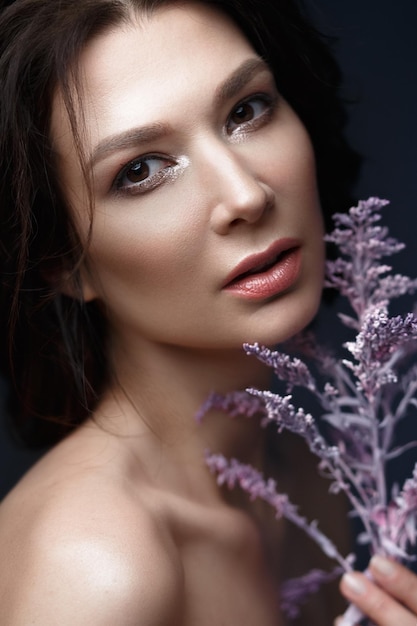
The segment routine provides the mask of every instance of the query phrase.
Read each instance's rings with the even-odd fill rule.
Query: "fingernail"
[[[379,573],[384,576],[393,576],[395,569],[394,564],[389,560],[379,555],[372,556],[371,563],[372,569],[374,569]]]
[[[365,586],[362,581],[357,578],[354,574],[348,573],[343,576],[343,580],[346,585],[354,594],[358,595],[362,595],[365,591]]]

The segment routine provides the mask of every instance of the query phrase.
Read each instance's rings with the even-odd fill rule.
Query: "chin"
[[[319,295],[309,298],[297,299],[285,306],[282,305],[274,310],[268,311],[268,315],[262,316],[257,320],[256,326],[248,334],[244,342],[247,343],[259,343],[268,347],[272,347],[283,342],[287,341],[308,327],[314,319],[318,311],[321,301],[321,290]]]

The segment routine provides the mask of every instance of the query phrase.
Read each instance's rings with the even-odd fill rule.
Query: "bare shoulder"
[[[0,507],[0,622],[10,626],[68,624],[107,626],[122,623],[127,626],[148,626],[181,623],[181,607],[183,595],[183,571],[180,557],[163,514],[157,515],[158,508],[146,506],[147,495],[152,500],[153,494],[146,494],[146,484],[141,495],[123,486],[122,481],[91,465],[89,473],[83,467],[56,480],[42,482],[43,466],[36,481],[30,475]],[[48,471],[54,468],[54,463],[46,462]]]

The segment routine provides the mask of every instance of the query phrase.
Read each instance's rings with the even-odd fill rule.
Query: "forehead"
[[[87,123],[88,133],[93,143],[101,138],[103,133],[110,134],[121,132],[132,126],[151,123],[167,114],[173,118],[181,111],[174,108],[178,105],[183,112],[183,103],[200,98],[202,102],[244,59],[256,56],[251,46],[231,19],[216,8],[202,3],[187,2],[182,4],[166,4],[150,15],[139,15],[132,13],[131,19],[101,34],[88,43],[80,56],[80,75],[82,90],[83,116]],[[59,91],[54,98],[52,113],[51,130],[54,146],[58,153],[62,153],[62,140],[69,128]]]

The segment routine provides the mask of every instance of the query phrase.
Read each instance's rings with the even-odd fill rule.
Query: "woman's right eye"
[[[117,176],[113,184],[113,188],[116,192],[121,193],[139,194],[153,189],[163,182],[175,164],[166,157],[155,155],[149,155],[135,159],[127,164],[120,172]]]

